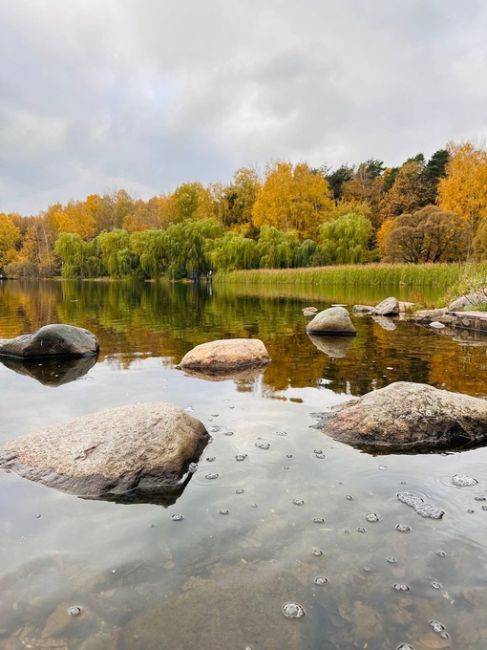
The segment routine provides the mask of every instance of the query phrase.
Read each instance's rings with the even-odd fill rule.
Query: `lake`
[[[265,287],[110,282],[0,282],[0,338],[12,337],[55,321],[90,328],[101,342],[99,359],[26,365],[0,363],[0,441],[93,411],[139,402],[168,401],[181,406],[203,421],[212,436],[189,483],[173,499],[148,502],[96,501],[74,497],[4,472],[0,473],[0,650],[35,648],[90,650],[239,650],[426,649],[449,648],[483,650],[487,647],[487,539],[487,449],[438,454],[372,456],[333,440],[314,427],[316,414],[335,404],[399,380],[422,382],[475,396],[487,397],[487,340],[460,331],[453,335],[405,322],[377,322],[368,316],[352,316],[359,335],[352,339],[308,338],[301,309],[310,304],[322,309],[334,303],[373,303],[398,291],[381,289]],[[195,344],[228,337],[262,338],[273,360],[266,369],[218,381],[191,376],[174,367]],[[424,519],[396,498],[400,490],[413,491],[446,512],[442,520]],[[285,603],[298,603],[306,612],[302,618],[286,618],[281,608]],[[459,488],[451,482],[456,473],[475,478],[476,484]],[[416,300],[432,298],[402,287],[398,298]]]

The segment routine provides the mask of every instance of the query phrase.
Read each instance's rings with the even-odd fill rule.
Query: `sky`
[[[229,181],[238,166],[251,166],[262,172],[268,164],[280,159],[332,167],[377,157],[392,166],[421,151],[428,156],[448,142],[468,140],[484,147],[487,136],[487,4],[481,0],[75,0],[0,0],[0,211],[34,214],[55,202],[81,199],[91,193],[106,193],[123,187],[135,196],[144,198],[173,190],[181,182],[199,180],[204,183]]]

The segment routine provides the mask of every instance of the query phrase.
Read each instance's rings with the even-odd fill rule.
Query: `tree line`
[[[157,278],[165,274],[173,278],[196,277],[210,271],[264,268],[285,268],[368,262],[446,262],[487,259],[487,150],[466,142],[438,150],[427,161],[422,153],[407,160],[400,167],[385,167],[381,160],[369,160],[356,165],[344,165],[336,169],[310,167],[305,163],[278,162],[268,166],[262,177],[252,168],[237,169],[230,184],[215,183],[206,187],[198,182],[184,183],[168,194],[162,194],[146,200],[134,199],[124,189],[107,195],[91,194],[83,201],[55,204],[37,215],[0,214],[0,272],[15,277],[48,277],[58,275],[71,278],[111,276],[117,277]]]

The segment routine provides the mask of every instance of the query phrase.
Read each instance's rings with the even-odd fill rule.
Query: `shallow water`
[[[373,302],[393,292],[385,290],[353,294],[329,289],[324,296],[273,292],[224,287],[51,282],[33,284],[10,281],[0,286],[0,339],[33,330],[48,322],[66,322],[87,327],[97,334],[103,347],[96,365],[0,366],[1,442],[38,427],[97,410],[135,402],[166,400],[190,409],[212,432],[213,441],[203,452],[198,469],[178,499],[169,506],[145,503],[127,504],[79,499],[3,472],[0,476],[0,648],[159,649],[392,649],[406,642],[418,650],[446,647],[486,650],[487,630],[483,608],[487,605],[487,510],[487,481],[485,448],[449,454],[371,456],[337,442],[312,427],[316,411],[397,380],[419,381],[487,398],[487,340],[433,331],[401,321],[393,331],[367,317],[354,317],[359,334],[354,340],[311,340],[304,332],[303,306],[324,307],[333,302]],[[212,381],[186,375],[173,367],[195,343],[229,336],[257,336],[265,342],[273,360],[264,372],[244,373],[235,379]],[[395,495],[408,490],[446,513],[442,519],[425,519]],[[288,603],[300,604],[306,616],[286,619],[281,608]],[[477,484],[460,487],[451,481],[456,474],[477,478]],[[70,616],[69,607],[81,607],[80,615]]]

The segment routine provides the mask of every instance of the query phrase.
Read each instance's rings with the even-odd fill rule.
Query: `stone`
[[[97,354],[99,350],[99,344],[95,335],[85,329],[63,324],[51,324],[43,327],[33,334],[24,335],[8,340],[0,340],[0,356],[20,358],[29,358],[33,359],[58,356],[63,357],[83,357]]]
[[[362,314],[372,314],[375,312],[375,308],[371,306],[363,305],[354,305],[352,309],[353,313]]]
[[[399,451],[408,452],[427,451],[435,449],[474,446],[487,440],[487,400],[438,389],[428,385],[408,382],[396,382],[384,388],[368,393],[360,398],[334,407],[324,414],[321,421],[318,425],[325,433],[338,440],[369,451],[385,453]]]
[[[8,441],[0,451],[0,467],[13,471],[26,478],[60,490],[88,498],[105,499],[131,494],[135,501],[140,494],[142,500],[164,502],[165,493],[171,494],[187,482],[191,463],[196,461],[209,440],[209,435],[201,422],[176,406],[162,402],[131,405],[82,416],[64,424],[57,425]]]
[[[448,306],[448,311],[459,311],[482,305],[487,305],[487,286],[476,291],[463,295],[451,302]]]
[[[346,309],[342,307],[333,307],[319,312],[307,325],[306,329],[308,333],[316,334],[331,335],[335,336],[340,335],[350,336],[356,335],[356,330]]]
[[[399,303],[397,299],[393,297],[389,297],[384,300],[374,307],[374,314],[380,316],[395,316],[399,315]]]
[[[9,369],[19,374],[31,377],[46,386],[60,386],[75,381],[88,373],[91,368],[96,364],[97,360],[96,354],[91,356],[66,358],[60,357],[48,357],[41,359],[35,359],[6,357],[0,358],[0,362]]]
[[[437,329],[443,329],[446,327],[445,324],[438,321],[433,321],[428,325],[432,328]]]
[[[444,308],[442,309],[433,309],[419,310],[415,312],[403,314],[403,317],[408,320],[422,324],[428,324],[432,322],[439,322],[445,325],[451,324],[454,318],[446,312],[448,311]]]
[[[181,361],[178,367],[184,369],[221,371],[266,365],[271,360],[264,343],[258,339],[236,338],[218,340],[198,345],[188,352]]]
[[[303,308],[302,312],[304,316],[314,316],[318,311],[319,310],[315,307],[307,307]]]

